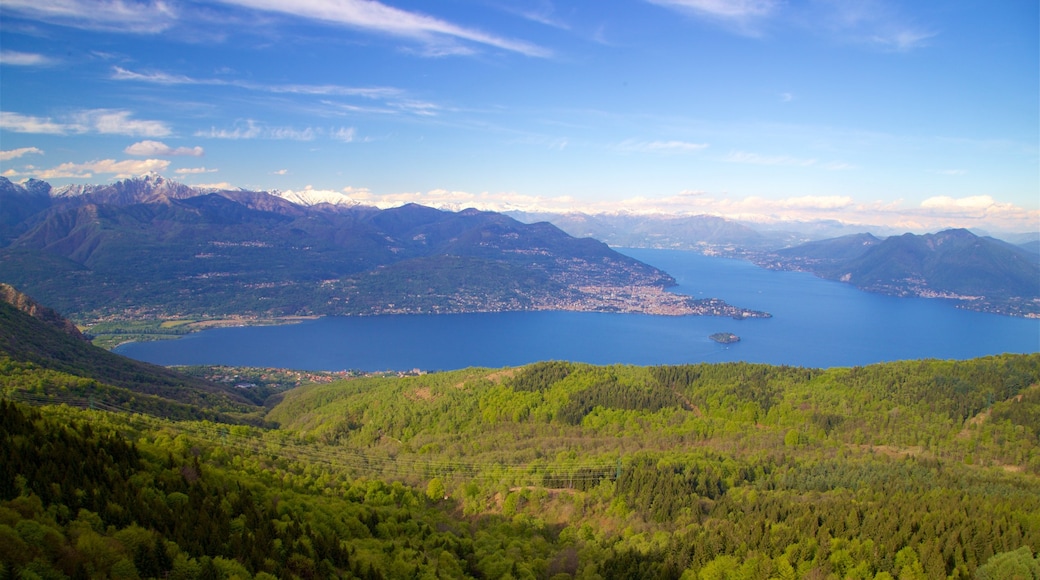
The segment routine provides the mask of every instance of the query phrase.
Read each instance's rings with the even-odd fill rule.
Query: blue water
[[[519,365],[541,360],[570,360],[598,364],[625,363],[643,365],[743,361],[817,367],[852,366],[892,360],[926,358],[962,359],[1008,352],[1040,352],[1040,321],[958,310],[946,301],[882,296],[863,292],[845,284],[821,280],[807,273],[767,271],[744,261],[702,256],[693,252],[629,249],[624,252],[673,274],[679,285],[673,290],[697,297],[717,297],[737,306],[770,312],[774,318],[738,320],[712,317],[676,317],[624,314],[556,312],[521,312],[442,315],[397,315],[325,318],[293,325],[215,329],[193,334],[178,340],[127,344],[115,349],[120,354],[162,365],[215,364],[321,370],[444,370],[476,366],[494,367]],[[714,332],[733,332],[741,337],[739,344],[719,345],[707,337]]]

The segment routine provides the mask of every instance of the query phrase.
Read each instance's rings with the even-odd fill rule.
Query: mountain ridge
[[[868,234],[863,234],[813,242],[761,255],[756,260],[759,265],[770,268],[810,271],[823,278],[845,282],[867,291],[899,296],[913,296],[954,300],[959,307],[1019,316],[1040,317],[1040,260],[1028,250],[994,238],[977,235],[965,229],[950,229],[932,234],[907,234],[880,239]]]
[[[235,421],[258,412],[259,407],[231,388],[208,381],[187,376],[170,369],[126,358],[92,345],[69,321],[8,284],[0,285],[0,361],[4,361],[6,379],[0,382],[0,389],[13,388],[19,375],[43,371],[51,373],[46,381],[34,381],[30,392],[37,396],[65,399],[70,397],[126,407],[156,414],[186,418],[207,418],[212,420]]]
[[[741,316],[765,316],[715,299],[698,300],[664,291],[676,282],[666,273],[615,251],[597,240],[573,238],[549,223],[524,224],[503,214],[473,210],[447,212],[414,204],[382,210],[366,206],[319,204],[305,207],[268,192],[194,189],[153,174],[101,186],[80,186],[51,190],[49,207],[7,229],[16,236],[0,252],[0,277],[81,318],[249,315],[275,316],[552,309]],[[0,196],[13,197],[11,190],[24,189],[5,180],[0,183]]]

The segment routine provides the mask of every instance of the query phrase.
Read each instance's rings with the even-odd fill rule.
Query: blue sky
[[[586,1],[444,0],[440,1],[298,0],[150,1],[4,0],[0,14],[0,172],[14,181],[37,177],[55,184],[106,182],[152,170],[184,183],[341,195],[382,205],[415,201],[437,206],[506,209],[704,213],[751,220],[831,219],[924,232],[957,225],[1010,232],[1040,231],[1040,53],[1038,5],[1034,0],[929,2],[874,0],[612,0]]]

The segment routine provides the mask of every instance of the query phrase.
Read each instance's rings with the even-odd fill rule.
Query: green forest
[[[130,391],[63,370],[7,358],[0,367],[0,579],[15,578],[672,578],[676,579],[785,578],[1040,578],[1040,375],[1040,354],[995,356],[965,361],[920,360],[827,370],[739,363],[651,367],[590,365],[552,361],[515,368],[462,370],[406,377],[362,377],[263,390],[266,400],[207,409],[203,400],[172,403],[154,395],[112,396]]]

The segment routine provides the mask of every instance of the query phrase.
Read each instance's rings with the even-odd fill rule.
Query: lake
[[[960,310],[947,301],[884,296],[862,292],[846,284],[822,280],[808,273],[769,271],[743,261],[670,250],[625,249],[620,251],[669,272],[679,284],[672,290],[700,298],[717,297],[737,306],[770,312],[774,318],[741,320],[713,317],[675,317],[632,314],[562,312],[518,312],[439,315],[387,315],[364,317],[330,317],[291,325],[212,329],[176,340],[125,344],[114,351],[139,360],[165,365],[223,365],[292,368],[310,370],[446,370],[474,366],[491,367],[514,366],[541,360],[564,360],[603,364],[621,363],[643,365],[738,361],[817,367],[853,366],[893,360],[925,358],[962,359],[1007,352],[1028,353],[1040,351],[1040,321]],[[742,341],[724,346],[707,338],[715,332],[733,332]]]

